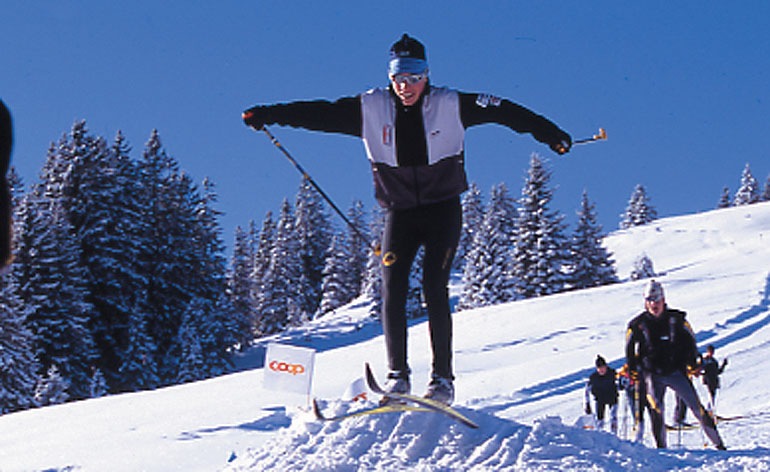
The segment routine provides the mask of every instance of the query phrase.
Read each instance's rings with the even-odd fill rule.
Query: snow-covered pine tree
[[[730,193],[729,187],[724,187],[722,191],[722,193],[718,202],[717,207],[719,209],[725,208],[729,208],[731,206]]]
[[[145,274],[146,294],[147,331],[158,349],[155,360],[158,364],[158,373],[163,384],[175,382],[179,369],[179,333],[183,315],[191,300],[198,298],[214,301],[226,291],[226,265],[221,238],[221,229],[217,221],[218,213],[213,207],[216,197],[211,182],[204,180],[201,193],[186,173],[179,170],[177,161],[166,154],[158,134],[154,129],[146,146],[139,165],[142,188],[140,197],[144,208],[143,216],[149,228],[146,235],[142,236],[142,253],[139,261]],[[220,328],[230,330],[233,326],[227,325]]]
[[[509,195],[506,185],[502,183],[492,188],[489,203],[480,223],[473,228],[474,239],[466,258],[462,284],[463,288],[457,309],[469,309],[501,303],[512,300],[515,296],[514,283],[511,270],[515,233],[516,212],[515,203]]]
[[[109,390],[106,380],[103,374],[100,369],[94,367],[90,385],[90,398],[99,398],[104,396],[108,394]]]
[[[646,253],[643,253],[635,259],[629,278],[632,280],[639,280],[658,276],[655,272],[652,261]]]
[[[270,262],[266,272],[263,277],[259,305],[261,318],[258,330],[265,334],[271,334],[283,331],[286,327],[298,323],[301,319],[300,303],[298,303],[297,284],[301,271],[301,262],[298,255],[298,244],[295,236],[293,224],[294,220],[292,207],[288,201],[284,200],[282,204],[279,218],[275,231],[270,258]]]
[[[33,405],[33,394],[40,368],[34,355],[33,349],[34,343],[33,334],[27,326],[24,307],[18,295],[18,283],[15,273],[16,263],[11,272],[0,276],[0,415],[28,408]],[[12,204],[14,227],[14,236],[18,240],[21,217],[20,210],[24,187],[20,177],[12,166],[8,179]]]
[[[241,328],[249,324],[248,314],[234,310],[230,298],[226,295],[227,280],[226,260],[224,256],[224,245],[221,238],[221,228],[218,221],[220,213],[214,209],[217,198],[213,183],[208,179],[204,179],[202,186],[203,193],[196,206],[197,224],[194,228],[197,250],[198,280],[193,280],[192,287],[193,296],[187,306],[199,304],[196,326],[200,333],[199,338],[203,351],[206,376],[218,375],[225,372],[234,348],[239,344]]]
[[[526,298],[542,296],[557,293],[563,290],[566,280],[563,267],[568,260],[567,244],[564,232],[563,215],[549,209],[549,205],[554,193],[549,187],[551,174],[537,154],[533,154],[520,201],[516,232],[516,243],[514,251],[513,272],[516,285],[517,298]]]
[[[301,264],[299,295],[298,301],[302,312],[302,318],[309,319],[317,312],[322,295],[322,283],[324,267],[333,232],[329,216],[325,209],[322,198],[307,179],[302,178],[295,202],[295,220],[294,224]]]
[[[228,277],[228,287],[227,292],[234,310],[243,324],[237,327],[238,335],[238,343],[241,349],[248,347],[254,338],[253,325],[255,317],[255,301],[252,297],[254,293],[254,281],[252,277],[256,252],[256,230],[252,221],[248,232],[237,226],[235,230],[235,238]]]
[[[36,387],[34,395],[35,404],[39,407],[60,404],[66,402],[70,397],[68,390],[70,386],[69,381],[60,374],[56,365],[51,365],[47,371],[46,375],[40,378]]]
[[[118,371],[120,375],[119,380],[124,389],[135,391],[152,389],[161,384],[156,358],[158,349],[148,330],[147,314],[140,310],[136,310],[129,316],[126,348],[122,355],[122,363]]]
[[[407,318],[417,319],[427,315],[427,309],[424,297],[424,292],[422,287],[423,277],[424,247],[420,247],[417,252],[410,272],[409,281],[409,288],[407,294],[405,313]]]
[[[462,196],[462,208],[463,218],[461,234],[453,266],[456,271],[464,271],[466,255],[470,252],[473,245],[473,241],[476,233],[481,224],[484,214],[482,193],[475,182],[470,185],[469,190]]]
[[[628,205],[625,211],[621,216],[620,229],[627,229],[635,226],[639,226],[647,224],[657,219],[657,212],[651,204],[644,185],[638,184],[635,188],[629,200]]]
[[[347,242],[347,238],[342,234],[338,234],[333,237],[323,274],[322,293],[322,297],[318,312],[318,316],[322,316],[333,311],[347,303],[350,299],[350,291],[348,286],[347,265],[351,258],[350,253],[350,247]]]
[[[366,229],[368,228],[366,221],[364,207],[363,203],[359,200],[355,200],[350,208],[347,212],[347,217],[353,226],[347,226],[346,231],[346,240],[349,247],[349,259],[346,263],[346,284],[348,295],[348,299],[346,303],[351,301],[360,295],[363,283],[368,257],[371,250],[370,241],[370,237],[367,233]]]
[[[142,217],[148,231],[142,235],[138,263],[144,276],[146,297],[144,304],[146,331],[157,349],[154,358],[142,360],[146,364],[152,362],[156,364],[161,384],[170,384],[175,381],[179,363],[177,337],[187,303],[193,294],[189,285],[189,274],[196,269],[195,252],[191,243],[196,217],[189,189],[189,179],[180,175],[178,162],[166,153],[157,130],[153,130],[138,163],[140,188],[139,201],[143,208]]]
[[[268,334],[260,330],[265,326],[264,311],[264,304],[267,300],[263,295],[263,290],[265,278],[267,276],[270,264],[270,256],[273,249],[274,237],[276,230],[276,223],[273,218],[271,211],[268,211],[263,220],[259,236],[253,264],[253,271],[251,275],[253,291],[251,297],[254,304],[254,317],[252,325],[252,330],[255,337],[260,337]]]
[[[90,325],[98,353],[97,365],[108,379],[108,384],[116,386],[116,390],[122,390],[126,387],[118,378],[126,347],[128,319],[134,311],[141,309],[142,275],[135,269],[141,236],[146,230],[137,198],[139,194],[137,166],[129,155],[130,147],[120,131],[108,149],[103,139],[90,136],[85,128],[85,122],[75,123],[69,140],[57,152],[72,159],[72,168],[63,179],[63,191],[66,211],[81,249],[82,263],[88,274],[88,299],[94,305],[95,313]]]
[[[570,248],[569,287],[575,289],[581,289],[599,286],[617,282],[618,280],[613,261],[609,252],[602,244],[603,235],[602,228],[598,223],[594,204],[589,200],[587,191],[583,191],[580,208],[577,212],[578,218],[576,228],[571,240]]]
[[[239,322],[229,298],[224,293],[213,300],[199,298],[201,317],[196,324],[204,358],[207,377],[222,375],[230,371],[233,367],[233,356],[236,346],[235,328]]]
[[[33,334],[27,327],[22,303],[16,295],[16,281],[12,274],[6,274],[0,277],[0,415],[28,408],[33,405],[33,393],[37,379],[39,367],[32,349],[34,343]]]
[[[94,312],[93,306],[87,301],[88,291],[87,275],[80,264],[81,256],[74,233],[61,206],[62,198],[47,198],[45,181],[38,184],[33,192],[21,205],[17,240],[17,256],[14,274],[18,282],[18,294],[25,308],[27,316],[26,322],[34,336],[34,353],[41,366],[57,365],[70,387],[70,394],[75,398],[88,398],[90,370],[98,356],[88,326]]]
[[[186,383],[204,379],[207,377],[203,349],[200,342],[199,331],[196,325],[198,319],[205,315],[197,310],[201,309],[196,300],[191,303],[191,305],[185,313],[180,330],[178,343],[181,349],[180,358],[180,363],[176,380],[177,383]]]
[[[757,180],[751,172],[749,164],[747,163],[744,168],[741,179],[741,184],[736,193],[733,200],[733,205],[736,206],[746,205],[756,203],[761,201],[759,184]]]

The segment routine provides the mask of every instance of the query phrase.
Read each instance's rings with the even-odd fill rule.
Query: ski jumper
[[[722,448],[723,444],[713,419],[704,409],[690,380],[686,374],[688,367],[695,366],[698,354],[694,335],[684,312],[666,307],[658,318],[646,311],[636,317],[629,323],[626,338],[626,355],[629,369],[637,371],[645,383],[652,424],[653,433],[658,447],[665,448],[667,440],[664,410],[664,396],[667,388],[671,388],[693,413],[701,425],[705,434],[717,448]]]
[[[354,97],[344,97],[332,102],[324,100],[305,101],[254,107],[249,110],[267,125],[278,124],[325,132],[335,132],[362,138],[372,170],[376,200],[387,212],[382,244],[383,302],[382,321],[391,375],[408,378],[406,304],[411,265],[419,248],[424,246],[423,286],[429,317],[434,376],[453,379],[452,360],[452,324],[447,286],[452,262],[459,240],[462,223],[460,196],[468,187],[464,166],[464,131],[469,127],[486,123],[497,123],[520,133],[529,133],[539,142],[554,145],[570,137],[547,119],[513,102],[483,94],[465,93],[428,84],[418,102],[411,106],[404,106],[389,87],[374,89]]]

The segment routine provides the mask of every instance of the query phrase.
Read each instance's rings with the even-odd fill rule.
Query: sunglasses
[[[428,76],[426,74],[398,74],[400,75],[391,76],[391,80],[398,85],[405,85],[403,84],[413,85],[418,83]]]

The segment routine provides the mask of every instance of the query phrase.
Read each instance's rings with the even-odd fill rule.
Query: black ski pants
[[[387,214],[382,244],[383,305],[382,322],[386,345],[389,367],[392,375],[407,377],[410,372],[407,357],[407,331],[406,306],[411,268],[419,247],[424,247],[422,286],[429,318],[429,328],[433,359],[432,376],[453,379],[452,358],[452,322],[449,302],[448,283],[452,264],[460,236],[462,221],[461,199],[457,197],[447,201],[401,210],[390,210]]]
[[[653,433],[658,448],[665,448],[667,444],[664,403],[664,396],[667,388],[671,388],[692,412],[701,425],[705,434],[714,445],[718,447],[723,446],[722,440],[716,428],[713,418],[705,411],[689,378],[683,372],[677,371],[670,374],[664,375],[647,372],[643,373],[649,402]]]

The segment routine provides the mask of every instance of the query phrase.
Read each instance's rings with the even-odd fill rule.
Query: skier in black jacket
[[[12,259],[12,216],[11,199],[10,192],[6,175],[9,167],[13,140],[12,122],[10,113],[1,99],[0,102],[0,271],[8,267]]]
[[[605,411],[609,408],[610,416],[610,428],[613,434],[617,434],[618,385],[616,379],[617,375],[615,370],[608,366],[605,359],[598,354],[595,363],[596,371],[591,374],[585,388],[585,410],[586,414],[591,414],[592,410],[590,404],[590,395],[594,396],[595,404],[595,411],[597,422],[597,429],[602,430],[604,426]]]
[[[244,122],[257,130],[272,123],[318,131],[340,133],[362,138],[372,169],[376,199],[388,212],[382,241],[383,309],[382,319],[390,371],[385,388],[390,391],[406,393],[411,391],[410,370],[407,360],[407,329],[405,310],[410,268],[419,248],[424,245],[423,290],[427,306],[433,358],[432,377],[426,397],[450,404],[454,397],[452,358],[452,327],[447,284],[461,229],[460,195],[468,188],[464,167],[464,135],[466,128],[486,123],[498,123],[520,133],[528,133],[561,155],[571,148],[571,137],[547,119],[515,103],[486,94],[466,93],[430,84],[425,48],[418,40],[405,34],[391,47],[388,68],[390,86],[333,101],[317,100],[251,107],[243,113]]]
[[[727,364],[727,358],[725,358],[720,366],[719,362],[714,356],[715,349],[713,345],[707,345],[706,354],[703,356],[701,366],[701,372],[703,376],[703,382],[707,387],[710,397],[708,408],[713,413],[715,409],[716,401],[716,392],[719,387],[720,389],[720,381],[719,377],[723,372]]]
[[[652,280],[645,290],[645,311],[629,322],[626,337],[626,355],[629,369],[638,372],[639,377],[645,382],[654,436],[658,447],[666,448],[666,427],[664,419],[664,396],[667,388],[671,388],[693,413],[701,425],[706,435],[718,449],[725,449],[713,419],[704,409],[686,372],[696,365],[698,354],[694,335],[684,312],[670,308],[666,305],[663,287],[659,282]]]

